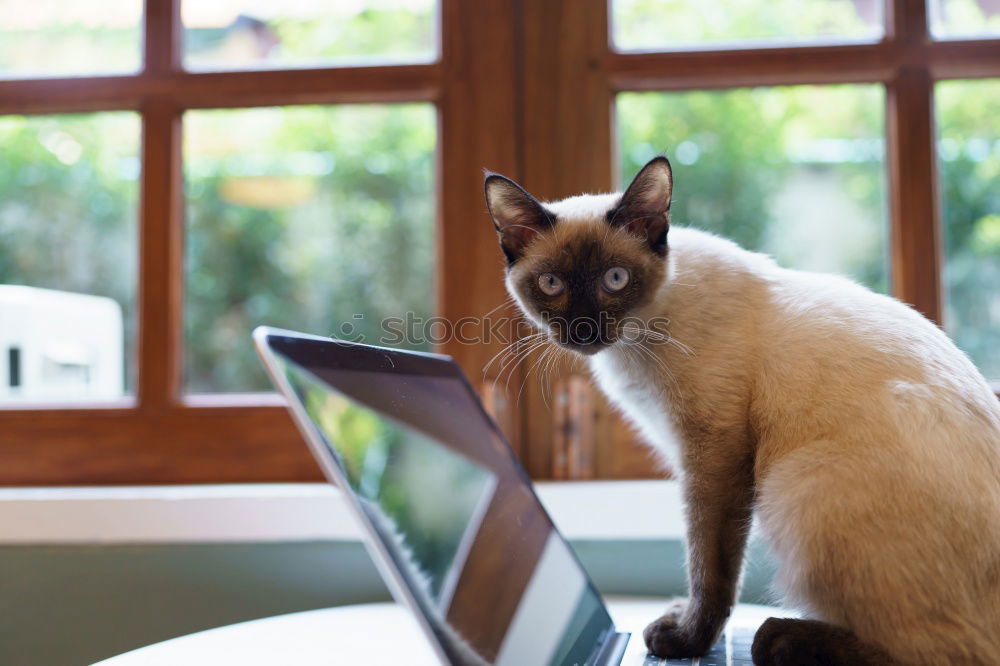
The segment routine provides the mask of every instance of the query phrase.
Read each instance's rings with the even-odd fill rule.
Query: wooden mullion
[[[144,68],[141,77],[147,77],[173,73],[181,68],[183,29],[180,13],[180,0],[145,0],[143,40],[144,60]]]
[[[142,181],[140,206],[139,263],[138,389],[139,407],[144,411],[162,411],[175,401],[180,392],[183,291],[182,225],[183,219],[179,113],[168,101],[153,99],[143,106]]]
[[[929,38],[923,3],[915,0],[896,0],[890,4],[887,38],[878,43],[752,48],[744,49],[638,53],[616,52],[609,55],[608,67],[612,87],[616,90],[655,90],[710,89],[747,86],[889,82],[900,68],[907,66],[927,67],[936,78],[978,78],[1000,76],[1000,41],[995,39],[936,41]]]
[[[889,170],[892,286],[894,295],[913,306],[932,321],[940,323],[942,314],[940,236],[936,184],[935,133],[933,109],[933,82],[928,71],[921,67],[908,66],[902,68],[887,88],[887,137]]]
[[[453,322],[468,318],[511,316],[513,310],[500,308],[506,297],[503,282],[503,261],[485,205],[483,189],[483,168],[489,168],[518,178],[518,155],[517,80],[514,64],[517,58],[515,29],[516,3],[473,3],[462,0],[441,0],[442,34],[442,59],[437,178],[438,226],[437,313]],[[502,348],[502,340],[464,341],[452,338],[441,349],[455,358],[477,388],[481,387],[487,360]],[[517,447],[518,433],[509,428],[505,434]],[[517,423],[517,419],[500,418],[500,422]],[[493,400],[494,404],[509,403],[505,400]]]
[[[169,97],[178,108],[215,108],[289,104],[421,101],[437,99],[444,74],[442,64],[192,73],[168,70],[135,76],[120,76],[0,81],[0,113],[46,113],[137,108],[143,99],[153,96]],[[722,51],[648,53],[613,53],[608,56],[607,71],[612,90],[659,90],[768,85],[855,83],[890,81],[898,67],[905,65],[928,65],[936,78],[975,78],[1000,75],[1000,50],[995,39],[945,42],[918,42],[904,49],[894,43],[753,49]],[[507,65],[513,68],[517,53]]]
[[[937,80],[948,78],[977,78],[1000,77],[1000,39],[985,40],[931,41],[925,47],[927,55],[925,59],[931,71],[932,76]]]
[[[184,73],[158,82],[158,87],[186,108],[232,108],[254,106],[300,104],[376,103],[435,100],[439,95],[441,72],[440,64],[346,68],[226,72]]]
[[[896,58],[892,44],[883,42],[874,44],[761,48],[718,51],[692,51],[645,53],[612,53],[608,65],[612,87],[616,90],[647,90],[700,89],[769,85],[819,84],[884,81],[891,77]]]
[[[914,51],[924,48],[930,41],[929,27],[926,2],[910,0],[887,0],[886,5],[887,16],[886,21],[887,38],[897,47]]]
[[[149,86],[140,76],[108,76],[96,77],[53,78],[34,80],[0,80],[0,115],[15,114],[74,113],[136,109]]]
[[[179,394],[182,314],[183,262],[181,256],[182,229],[180,131],[179,110],[168,100],[158,95],[148,95],[143,98],[142,184],[140,201],[138,367],[138,397],[140,410],[146,414],[163,412]],[[181,31],[180,0],[146,0],[144,16],[144,68],[139,78],[144,81],[174,74],[180,67]]]
[[[0,81],[0,113],[50,113],[137,108],[143,100],[156,97],[168,100],[177,108],[230,108],[254,106],[301,104],[370,103],[434,100],[439,95],[442,67],[438,64],[370,67],[195,73],[181,72],[127,76]]]
[[[894,295],[912,306],[934,322],[940,323],[942,314],[940,240],[936,180],[935,135],[933,104],[933,81],[928,63],[919,60],[912,55],[926,51],[930,42],[926,3],[909,0],[891,0],[888,4],[888,37],[901,62],[887,88],[887,108],[886,131],[890,197],[890,235],[892,288]]]

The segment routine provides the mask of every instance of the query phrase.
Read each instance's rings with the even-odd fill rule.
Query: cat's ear
[[[485,175],[485,193],[487,205],[497,231],[502,249],[507,259],[508,266],[513,265],[522,255],[524,250],[537,235],[552,228],[555,222],[555,216],[515,182],[501,175],[487,171]]]
[[[672,169],[666,156],[657,156],[645,165],[634,178],[616,206],[608,212],[607,219],[611,225],[626,228],[629,232],[644,238],[653,252],[665,257],[667,249],[667,237],[672,191]]]

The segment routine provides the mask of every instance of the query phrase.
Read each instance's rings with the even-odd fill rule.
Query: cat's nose
[[[571,324],[569,332],[570,343],[578,345],[592,345],[598,343],[601,339],[600,329],[597,321],[589,318],[576,318]]]

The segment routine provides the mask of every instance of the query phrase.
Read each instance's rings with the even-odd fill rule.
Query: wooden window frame
[[[943,79],[1000,77],[1000,40],[935,41],[930,38],[924,1],[886,0],[886,36],[877,43],[625,54],[612,49],[609,28],[610,3],[602,0],[517,0],[495,3],[440,0],[440,59],[432,64],[200,73],[183,71],[180,0],[146,0],[144,19],[144,68],[136,75],[0,81],[0,115],[132,110],[142,115],[142,171],[139,210],[137,388],[135,397],[110,404],[20,408],[0,407],[0,485],[260,482],[315,480],[320,477],[277,395],[186,396],[182,387],[184,210],[181,156],[181,114],[188,109],[314,104],[426,101],[438,109],[437,186],[438,312],[451,320],[480,315],[504,300],[499,256],[482,200],[481,170],[484,166],[519,179],[530,190],[550,199],[585,191],[609,190],[614,184],[614,99],[617,92],[806,84],[879,83],[885,86],[892,277],[893,293],[938,323],[942,312],[940,215],[937,201],[933,85]],[[529,472],[538,479],[552,476],[553,419],[536,385],[528,381],[525,400],[502,419]],[[604,409],[598,420],[597,477],[635,476],[650,468],[645,455]],[[474,380],[498,346],[446,344],[443,349],[454,356]]]
[[[438,209],[437,245],[439,272],[469,275],[461,284],[439,279],[436,286],[439,314],[452,319],[483,314],[483,303],[504,301],[495,236],[483,215],[482,166],[517,174],[514,53],[515,6],[504,3],[439,2],[440,58],[432,64],[198,73],[183,70],[180,0],[146,0],[144,16],[144,68],[135,75],[1,81],[0,114],[39,114],[123,110],[139,111],[142,118],[142,171],[139,203],[137,385],[135,397],[111,403],[0,408],[0,485],[202,483],[319,480],[321,476],[277,395],[185,396],[182,385],[184,264],[183,257],[184,214],[181,154],[181,115],[186,109],[290,105],[426,101],[436,104],[439,124],[436,173]],[[459,346],[447,349],[471,373],[491,356],[487,347]],[[497,266],[488,276],[482,266]]]

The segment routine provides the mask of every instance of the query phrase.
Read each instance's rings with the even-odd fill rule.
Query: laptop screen
[[[280,377],[302,405],[315,440],[320,442],[360,508],[448,657],[453,664],[586,664],[615,627],[583,569],[538,502],[519,463],[482,408],[458,367],[444,358],[383,350],[356,344],[271,334],[266,337]]]

